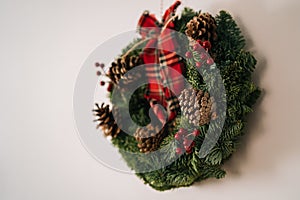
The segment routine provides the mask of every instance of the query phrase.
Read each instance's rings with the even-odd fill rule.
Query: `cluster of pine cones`
[[[140,150],[140,152],[144,153],[154,151],[158,149],[161,142],[167,132],[165,128],[165,127],[162,126],[160,122],[156,122],[158,123],[154,123],[155,125],[150,124],[145,127],[141,128],[138,128],[135,133],[134,136],[138,143],[138,146]],[[111,110],[108,105],[104,105],[104,102],[100,107],[97,103],[96,105],[96,109],[93,110],[96,117],[96,122],[98,122],[97,128],[101,128],[105,136],[117,137],[121,130],[119,127],[116,123],[115,118],[118,118],[119,114],[119,111],[114,107],[115,110]]]
[[[186,89],[182,91],[179,97],[179,104],[181,108],[183,116],[187,118],[190,124],[197,126],[201,126],[207,124],[212,120],[216,119],[217,117],[216,109],[213,97],[210,97],[209,93],[201,90],[197,90],[190,88],[192,89]],[[171,126],[167,124],[163,128],[160,123],[154,123],[155,125],[150,124],[145,127],[136,129],[134,136],[137,141],[140,152],[145,153],[157,150],[159,147],[161,142],[170,130],[167,127]],[[109,136],[116,137],[121,131],[115,121],[114,117],[118,117],[118,110],[110,110],[108,105],[101,104],[101,108],[97,103],[94,112],[95,116],[97,117],[98,127],[102,128],[105,136]]]
[[[201,91],[203,90],[188,89],[184,89],[181,93],[178,99],[179,100],[179,104],[183,113],[182,113],[189,121],[189,123],[195,126],[200,126],[209,123],[211,119],[215,119],[217,115],[215,111],[215,106],[213,98],[206,92]],[[160,123],[155,123],[158,125],[149,125],[143,128],[138,128],[134,136],[137,141],[140,152],[145,153],[157,150],[159,147],[161,142],[166,135],[170,130],[168,129],[169,125],[162,127]],[[114,106],[112,111],[108,105],[103,104],[100,106],[96,103],[96,109],[93,110],[94,114],[97,118],[96,120],[98,124],[97,128],[101,128],[105,136],[117,137],[121,133],[121,129],[117,124],[115,118],[118,118],[119,114],[119,110]],[[119,59],[113,63],[110,69],[110,74],[111,80],[117,83],[127,71],[125,71],[132,68],[135,66],[134,64],[140,63],[139,58],[135,57],[131,57],[124,59]]]
[[[189,123],[195,126],[200,126],[209,123],[211,119],[215,119],[217,116],[215,109],[214,99],[208,93],[201,90],[189,89],[184,89],[179,98],[179,104],[183,113],[182,114],[188,119]],[[216,22],[212,15],[208,13],[201,13],[189,21],[186,26],[187,28],[185,32],[187,36],[195,40],[208,41],[212,42],[217,39],[216,28]],[[163,128],[161,124],[157,123],[157,125],[149,125],[143,128],[138,128],[134,136],[137,141],[140,152],[145,153],[157,150],[159,147],[162,140],[170,130],[168,129],[173,126],[165,125]],[[136,74],[133,76],[128,76],[124,78],[125,73],[137,66],[142,64],[142,60],[137,56],[125,56],[118,59],[112,63],[107,74],[113,84],[119,84],[121,78],[123,79],[122,84],[129,84],[142,76],[141,74]],[[101,128],[106,136],[117,137],[122,132],[116,123],[114,118],[118,117],[119,112],[114,106],[112,111],[108,105],[103,104],[100,106],[96,103],[96,109],[93,110],[94,114],[97,118],[98,125],[97,128]]]

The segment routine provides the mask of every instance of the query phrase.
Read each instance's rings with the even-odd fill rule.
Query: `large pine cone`
[[[157,150],[159,147],[161,142],[165,135],[165,129],[164,127],[163,129],[161,124],[153,125],[150,124],[145,127],[137,129],[136,133],[134,135],[135,138],[138,142],[138,146],[140,150],[140,152],[145,153]]]
[[[110,136],[115,137],[119,134],[121,130],[120,129],[117,125],[114,119],[112,112],[109,108],[109,105],[104,106],[104,103],[102,103],[101,108],[97,103],[95,104],[97,108],[92,111],[94,111],[94,115],[98,118],[94,121],[97,121],[98,123],[97,128],[101,128],[103,131],[105,136]],[[115,116],[117,116],[117,111],[114,111]]]
[[[127,57],[119,58],[114,62],[112,62],[110,69],[109,67],[109,71],[108,75],[112,82],[116,84],[118,84],[120,79],[123,78],[124,74],[131,69],[141,64],[142,64],[142,60],[137,56],[125,56]],[[129,79],[132,79],[134,77],[129,77]],[[126,80],[129,81],[131,80]]]
[[[179,97],[179,104],[183,113],[182,114],[188,119],[189,123],[194,125],[195,126],[203,125],[209,123],[211,119],[215,119],[216,117],[215,107],[213,98],[211,97],[210,96],[208,92],[204,92],[201,90],[196,90],[191,88],[189,89],[184,89],[181,93]]]
[[[203,41],[207,40],[211,42],[215,41],[217,39],[216,28],[217,28],[215,19],[214,18],[211,14],[207,13],[201,13],[197,16],[194,16],[187,24],[187,30],[185,31],[186,35],[194,39],[194,40],[198,40],[198,39]]]

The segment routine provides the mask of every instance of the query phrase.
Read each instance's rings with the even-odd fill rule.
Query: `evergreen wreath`
[[[185,7],[180,17],[174,15],[175,9],[181,3],[177,0],[163,16],[172,24],[171,28],[191,38],[197,42],[181,43],[179,45],[187,45],[189,50],[185,53],[185,58],[178,59],[175,64],[182,69],[181,73],[192,87],[184,89],[179,93],[178,98],[171,99],[171,110],[165,123],[159,123],[161,114],[157,113],[157,122],[155,126],[150,124],[149,109],[159,100],[148,97],[150,85],[144,85],[135,90],[129,101],[129,111],[131,119],[137,124],[144,127],[134,130],[132,126],[127,129],[135,131],[133,135],[128,134],[120,127],[116,121],[124,112],[126,102],[121,98],[116,100],[112,98],[112,91],[121,82],[126,85],[132,84],[135,80],[147,77],[148,72],[125,75],[129,71],[139,65],[145,63],[145,57],[142,56],[149,41],[142,38],[136,39],[123,49],[122,54],[112,63],[107,72],[97,74],[109,77],[109,82],[100,81],[101,86],[108,85],[107,89],[112,102],[112,110],[109,105],[97,104],[94,112],[98,126],[102,129],[105,136],[111,136],[112,144],[119,149],[122,156],[130,168],[135,171],[137,176],[156,190],[162,191],[178,187],[189,186],[195,182],[211,178],[223,178],[226,173],[221,167],[237,149],[245,127],[247,114],[252,112],[252,107],[260,95],[260,89],[250,80],[256,64],[256,60],[252,54],[245,49],[245,39],[236,23],[230,14],[224,10],[214,17],[208,13],[197,12]],[[203,76],[196,70],[200,68],[205,69],[213,66],[220,71],[226,94],[226,118],[216,143],[205,157],[199,157],[199,151],[207,135],[208,128],[212,125],[212,121],[220,117],[220,111],[216,107],[216,100],[210,94],[208,89],[209,85],[214,86],[214,82],[205,82]],[[141,153],[145,155],[167,146],[164,150],[167,156],[163,158],[172,160],[169,165],[153,170],[146,171],[150,166],[159,165],[161,161],[159,157],[133,157],[125,152]],[[147,20],[156,22],[151,14],[145,12],[140,20],[140,25]],[[96,67],[105,68],[104,64],[96,63]],[[139,32],[143,34],[140,26]],[[117,107],[115,101],[119,101]],[[128,124],[124,120],[122,124]]]

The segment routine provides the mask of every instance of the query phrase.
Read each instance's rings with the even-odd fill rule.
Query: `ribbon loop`
[[[149,101],[152,108],[156,103],[160,103],[167,110],[167,114],[161,110],[154,109],[155,113],[162,123],[166,122],[161,119],[166,119],[166,114],[168,120],[172,120],[176,116],[179,105],[176,96],[180,93],[184,86],[184,81],[182,75],[183,68],[184,66],[176,52],[177,43],[173,29],[175,26],[172,18],[175,14],[177,8],[182,2],[177,1],[167,9],[164,14],[160,24],[153,14],[149,14],[149,12],[145,11],[139,20],[138,30],[142,38],[151,38],[146,45],[141,56],[145,64],[147,64],[146,70],[146,74],[149,80],[148,89],[147,87],[146,97]]]

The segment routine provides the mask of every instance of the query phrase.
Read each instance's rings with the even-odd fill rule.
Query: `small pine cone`
[[[187,28],[185,32],[187,36],[193,38],[194,40],[198,40],[198,39],[203,41],[207,40],[211,42],[215,41],[217,39],[216,28],[217,28],[215,19],[214,18],[211,14],[207,13],[201,13],[197,16],[195,16],[186,24]]]
[[[127,56],[123,58],[119,58],[114,62],[112,62],[110,69],[109,67],[109,71],[108,75],[110,79],[111,79],[113,83],[118,84],[120,79],[123,78],[124,74],[131,69],[141,64],[142,64],[142,60],[137,56]],[[128,78],[131,79],[133,78]]]
[[[104,106],[104,103],[102,103],[101,108],[97,103],[95,104],[97,108],[93,110],[94,114],[97,118],[98,119],[94,120],[98,122],[97,128],[101,128],[103,131],[105,136],[110,136],[115,137],[119,134],[121,130],[120,129],[117,125],[114,119],[112,112],[109,108],[109,105]]]
[[[161,142],[165,135],[165,128],[162,128],[161,124],[152,126],[154,125],[152,125],[150,124],[145,127],[142,128],[138,128],[134,135],[135,138],[138,142],[138,147],[142,153],[146,153],[157,150],[158,149]]]
[[[204,92],[201,90],[196,90],[191,88],[189,89],[184,89],[181,93],[179,97],[179,104],[181,108],[183,116],[184,116],[188,119],[189,123],[193,124],[195,126],[207,124],[209,123],[212,117],[216,120],[216,113],[214,110],[214,115],[211,114],[212,108],[214,104],[214,101],[212,97],[210,97],[208,92]]]

